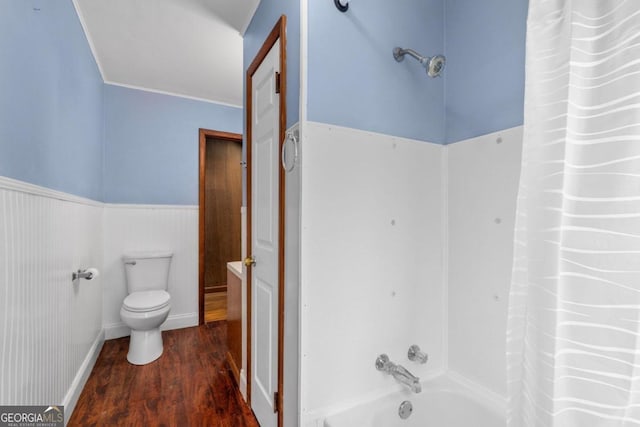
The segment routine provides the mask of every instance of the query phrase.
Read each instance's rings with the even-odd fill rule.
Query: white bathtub
[[[423,391],[418,394],[411,394],[404,392],[396,393],[326,418],[324,423],[324,427],[449,427],[502,427],[506,425],[503,408],[493,399],[467,387],[444,375],[423,383]],[[401,419],[398,413],[401,402],[408,400],[413,404],[413,413],[406,419]]]

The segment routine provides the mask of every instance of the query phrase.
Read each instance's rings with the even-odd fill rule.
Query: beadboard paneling
[[[120,205],[106,204],[104,210],[104,267],[103,322],[107,339],[128,335],[130,331],[120,320],[120,309],[127,292],[124,268],[121,258],[124,253],[132,251],[157,250],[169,250],[174,253],[170,269],[169,286],[168,291],[171,296],[171,311],[168,319],[163,326],[164,330],[197,325],[198,319],[198,206],[128,205]]]
[[[72,411],[85,375],[92,367],[93,354],[100,350],[102,342],[102,323],[101,278],[71,282],[71,272],[81,268],[96,267],[101,270],[102,258],[102,204],[12,180],[0,177],[0,404],[64,404],[68,414]]]

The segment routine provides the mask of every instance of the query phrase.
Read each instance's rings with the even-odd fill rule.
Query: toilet
[[[170,311],[170,296],[167,291],[169,270],[172,257],[172,252],[139,252],[126,254],[122,258],[125,269],[128,296],[124,299],[120,313],[121,319],[131,330],[129,349],[127,359],[131,364],[140,365],[147,364],[159,358],[163,351],[163,342],[160,327],[167,318]]]

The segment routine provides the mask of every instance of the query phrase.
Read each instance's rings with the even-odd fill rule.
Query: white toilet
[[[167,290],[169,269],[172,257],[172,252],[140,252],[127,254],[122,257],[125,268],[128,296],[124,299],[120,314],[121,318],[126,325],[131,328],[130,344],[127,359],[131,363],[137,365],[143,365],[151,362],[159,358],[163,351],[163,344],[160,326],[168,317],[170,310],[170,296]]]

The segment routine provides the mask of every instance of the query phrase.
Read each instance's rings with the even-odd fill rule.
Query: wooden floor
[[[216,322],[197,327],[163,332],[164,352],[160,359],[144,366],[135,366],[128,363],[126,357],[129,341],[128,337],[106,341],[88,381],[83,390],[68,426],[200,426],[227,427],[258,427],[258,423],[237,389],[225,360],[226,346],[226,322]]]
[[[223,320],[227,319],[227,292],[217,292],[215,293],[205,293],[205,322],[211,322]]]

